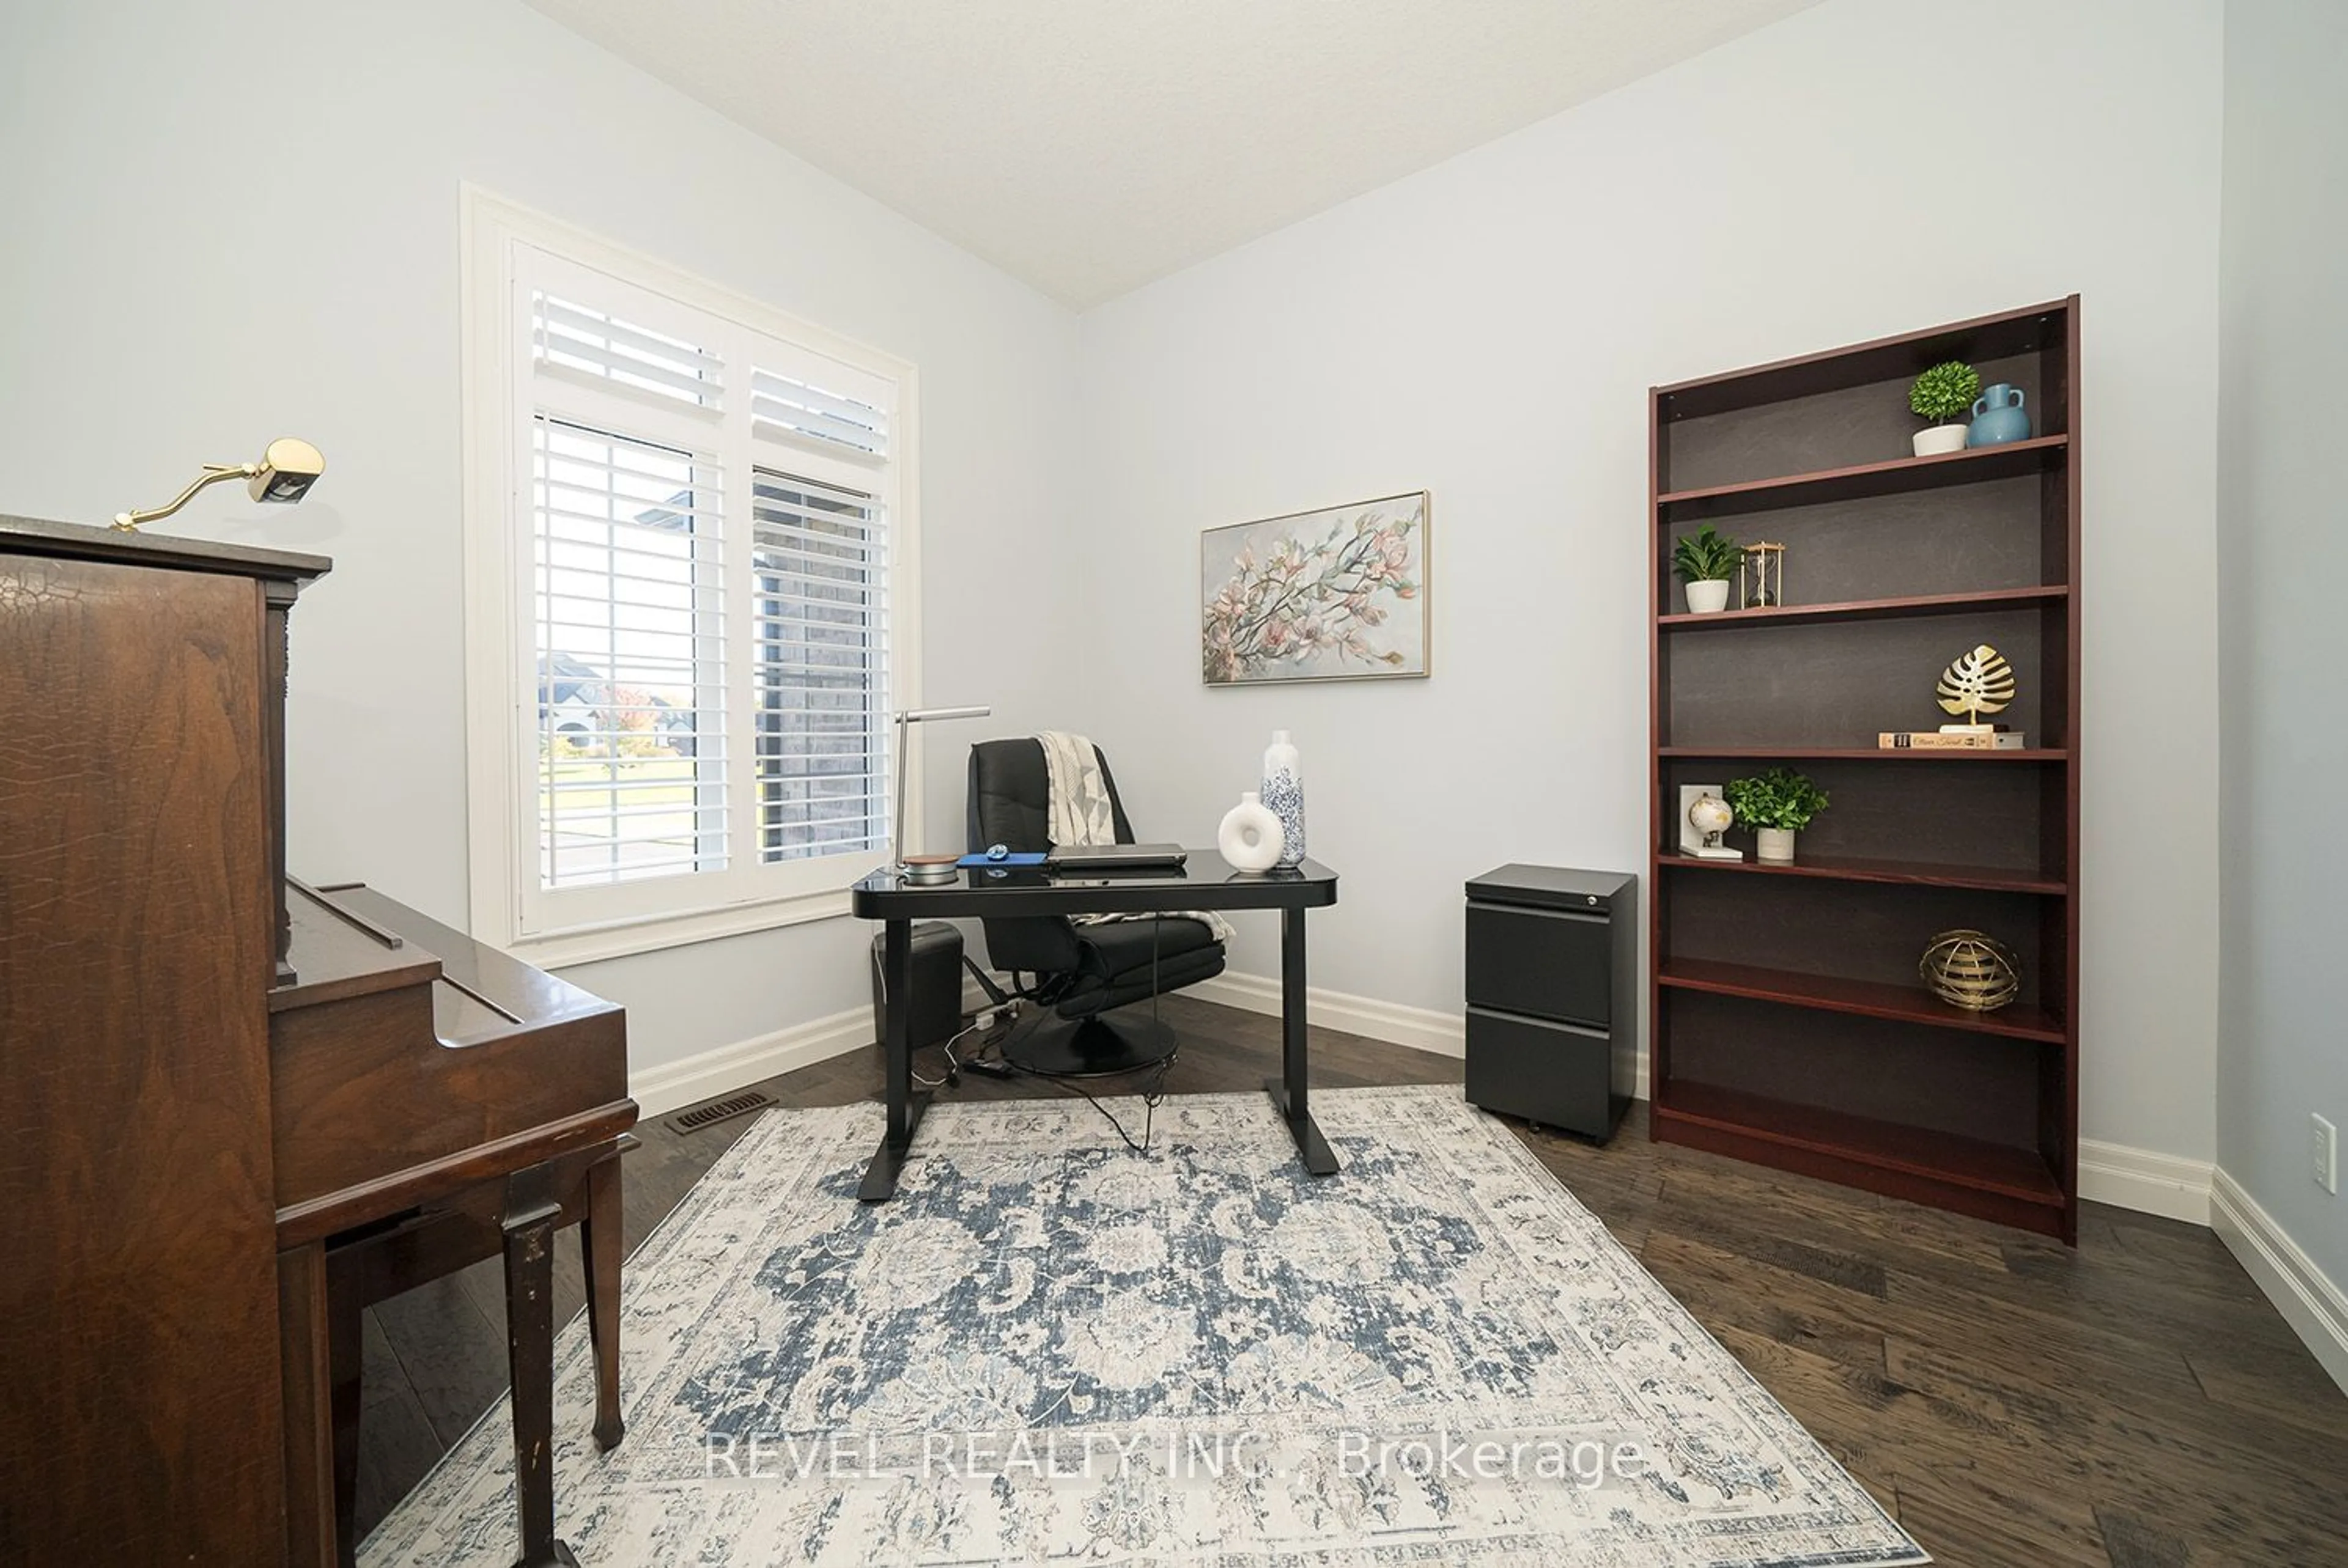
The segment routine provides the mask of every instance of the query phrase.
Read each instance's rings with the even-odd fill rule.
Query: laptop
[[[1177,844],[1135,844],[1056,846],[1051,850],[1045,863],[1052,870],[1076,871],[1179,869],[1187,864],[1187,851]]]

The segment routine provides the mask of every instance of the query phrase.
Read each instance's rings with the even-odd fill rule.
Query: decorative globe
[[[1971,929],[1953,929],[1936,936],[1920,958],[1919,974],[1934,995],[1954,1007],[1986,1014],[2012,1003],[2020,993],[2020,963],[2013,950],[1984,933]]]
[[[1691,803],[1688,813],[1689,823],[1696,831],[1708,838],[1725,832],[1735,821],[1734,813],[1725,801],[1715,795],[1703,794]]]

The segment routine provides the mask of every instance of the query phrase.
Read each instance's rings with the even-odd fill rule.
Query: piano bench
[[[387,1222],[281,1254],[283,1328],[288,1345],[324,1343],[323,1397],[309,1399],[313,1450],[330,1464],[331,1487],[297,1482],[290,1488],[294,1565],[355,1563],[358,1419],[361,1404],[360,1315],[370,1306],[491,1257],[504,1257],[517,1451],[551,1454],[551,1260],[555,1231],[579,1225],[591,1335],[597,1363],[596,1442],[607,1451],[625,1436],[620,1403],[618,1317],[623,1247],[620,1156],[640,1144],[633,1132],[613,1139],[472,1184]],[[528,1477],[521,1492],[523,1538],[553,1548],[551,1475]],[[299,1520],[305,1503],[317,1523]],[[289,1411],[298,1403],[288,1388]],[[325,1522],[331,1495],[331,1534]]]

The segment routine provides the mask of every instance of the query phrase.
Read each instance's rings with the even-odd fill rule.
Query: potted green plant
[[[1699,613],[1715,613],[1725,609],[1730,582],[1743,552],[1735,540],[1721,535],[1708,522],[1694,535],[1679,538],[1673,555],[1673,569],[1683,581],[1689,610]]]
[[[1915,456],[1924,456],[1962,450],[1966,444],[1966,420],[1982,387],[1975,368],[1962,362],[1951,361],[1933,365],[1919,374],[1911,385],[1910,399],[1911,412],[1931,423],[1929,428],[1915,433],[1911,440]]]
[[[1756,860],[1789,864],[1795,860],[1795,835],[1828,805],[1828,796],[1806,775],[1779,765],[1755,776],[1728,782],[1723,793],[1737,824],[1756,831]]]

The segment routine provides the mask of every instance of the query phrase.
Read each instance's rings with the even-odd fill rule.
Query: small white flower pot
[[[1718,613],[1725,609],[1731,584],[1725,580],[1702,580],[1685,583],[1684,589],[1689,610],[1695,613]]]
[[[1756,830],[1756,859],[1763,862],[1791,864],[1795,861],[1796,831],[1787,829],[1763,827]]]
[[[1933,426],[1915,433],[1912,438],[1913,453],[1918,456],[1929,456],[1963,450],[1966,446],[1968,426],[1962,424],[1949,424]]]

